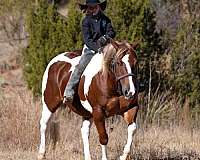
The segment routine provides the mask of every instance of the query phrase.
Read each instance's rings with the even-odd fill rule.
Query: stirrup
[[[64,95],[63,100],[63,104],[67,103],[66,102],[66,97]]]
[[[73,97],[68,97],[64,96],[63,101],[64,105],[66,103],[72,103],[73,101]]]

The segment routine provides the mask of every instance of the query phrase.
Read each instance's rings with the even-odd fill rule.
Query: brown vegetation
[[[41,104],[40,99],[33,98],[31,91],[27,90],[22,79],[22,70],[20,66],[21,56],[15,51],[20,51],[27,44],[24,41],[28,36],[24,29],[24,8],[28,8],[27,0],[16,1],[12,1],[2,0],[6,4],[10,4],[3,10],[0,6],[0,11],[1,15],[0,20],[0,109],[0,160],[36,160],[39,142],[39,121],[41,113]],[[149,97],[141,96],[141,107],[138,117],[138,128],[134,138],[131,154],[128,159],[154,159],[200,159],[200,119],[199,108],[191,107],[187,98],[182,106],[183,100],[169,91],[159,93],[157,91],[154,93],[149,92]],[[82,119],[77,115],[73,113],[68,113],[68,109],[58,111],[51,120],[48,126],[47,137],[47,160],[79,160],[83,159],[83,152],[80,128]],[[189,0],[180,0],[180,5],[178,0],[170,4],[170,0],[164,7],[157,6],[157,29],[168,29],[171,36],[176,38],[177,29],[181,18],[184,20],[190,19],[190,12],[194,12],[196,16],[199,12],[198,6],[199,2],[195,1],[194,6],[190,6]],[[116,160],[122,153],[127,137],[127,126],[121,117],[115,117],[107,120],[107,130],[110,138],[108,145],[108,156],[109,160]],[[99,160],[101,155],[101,150],[96,129],[93,124],[91,131],[90,139],[92,159]],[[170,67],[172,59],[171,54],[166,54],[161,60],[163,69],[166,75],[170,75]],[[182,44],[177,39],[177,45],[174,50],[179,47],[181,51],[185,43],[185,39]],[[65,15],[67,14],[62,7],[60,14]],[[155,0],[156,4],[160,4],[161,1]],[[180,52],[181,56],[186,56],[178,50],[177,53]],[[193,24],[188,22],[189,26]],[[192,43],[194,41],[187,40]],[[162,17],[169,17],[164,19]]]
[[[35,160],[37,155],[37,149],[39,142],[39,120],[41,112],[41,105],[40,100],[34,100],[30,92],[24,87],[19,87],[7,86],[5,89],[1,88],[0,99],[0,159],[5,160],[12,159],[23,160],[21,159]],[[200,130],[197,128],[193,128],[189,123],[187,127],[181,125],[169,123],[157,123],[158,121],[154,121],[152,124],[144,125],[144,122],[142,114],[145,110],[145,108],[140,110],[138,122],[138,129],[135,135],[130,159],[180,159],[184,158],[189,159],[196,159],[200,158]],[[68,113],[68,109],[64,110],[60,110],[51,120],[48,131],[47,159],[53,160],[57,159],[60,160],[83,159],[81,134],[80,130],[81,126],[81,117],[73,113]],[[108,153],[109,159],[116,159],[122,153],[127,134],[127,127],[124,121],[119,117],[115,117],[107,121],[107,128],[109,135]],[[91,132],[90,139],[92,159],[100,159],[101,151],[98,140],[98,136],[95,128],[93,125]],[[165,106],[172,107],[167,110],[168,114],[168,118],[175,115],[173,112],[176,104],[171,101],[163,102]],[[186,109],[183,109],[179,114],[186,116],[185,122],[187,120]],[[161,116],[159,122],[162,121]],[[157,101],[160,99],[157,96]],[[156,99],[154,101],[156,104]],[[164,114],[160,112],[159,114]],[[154,107],[155,105],[150,106]]]

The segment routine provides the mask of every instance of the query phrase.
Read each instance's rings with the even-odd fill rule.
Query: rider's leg
[[[74,93],[75,93],[74,89],[76,85],[77,85],[82,74],[90,61],[95,54],[95,52],[94,51],[89,49],[85,44],[84,46],[81,58],[78,65],[75,68],[72,74],[71,75],[69,80],[65,89],[64,96],[67,100],[73,100]]]

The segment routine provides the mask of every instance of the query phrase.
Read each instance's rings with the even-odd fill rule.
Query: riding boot
[[[71,75],[64,92],[64,97],[67,98],[63,100],[65,101],[66,100],[70,102],[72,102],[75,92],[75,88],[77,84],[78,84],[82,74],[89,63],[94,55],[95,55],[95,52],[92,50],[91,50],[85,45],[83,49],[83,53],[80,60],[78,65],[76,65],[74,70],[72,74]]]

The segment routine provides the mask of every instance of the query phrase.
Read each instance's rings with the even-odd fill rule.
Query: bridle
[[[136,77],[136,75],[132,73],[128,73],[128,74],[123,75],[119,77],[116,77],[118,83],[119,80],[120,82],[120,80],[130,76],[135,77]]]
[[[135,79],[137,83],[136,86],[137,84],[136,88],[137,92],[139,91],[139,85],[137,77],[138,69],[137,67],[137,71],[136,74],[132,73],[128,73],[118,77],[116,74],[116,67],[117,61],[118,61],[116,57],[112,57],[114,58],[111,60],[111,70],[115,77],[117,84],[117,91],[121,96],[122,94],[121,85],[120,80],[124,79],[125,78],[130,76],[135,77]],[[118,46],[116,42],[111,38],[110,37],[110,42],[114,47],[117,51],[116,47],[117,49],[118,47]],[[134,51],[135,53],[135,50]]]
[[[111,62],[111,67],[115,76],[115,77],[117,81],[117,82],[125,78],[130,76],[135,77],[137,78],[136,74],[130,73],[128,73],[124,75],[118,77],[116,74],[116,67],[117,61],[118,61],[116,57],[115,56]]]
[[[116,64],[117,61],[116,60],[112,60],[111,65],[112,72],[114,73],[117,83],[118,82],[123,79],[130,76],[135,77],[137,77],[137,75],[133,73],[128,73],[124,75],[118,77],[116,74],[116,66],[117,62]]]
[[[131,76],[137,78],[137,75],[132,73],[128,73],[118,77],[116,74],[116,68],[117,60],[118,59],[114,58],[113,59],[111,62],[111,69],[116,79],[117,85],[117,92],[121,95],[122,95],[121,86],[120,80],[121,80],[127,77]]]

